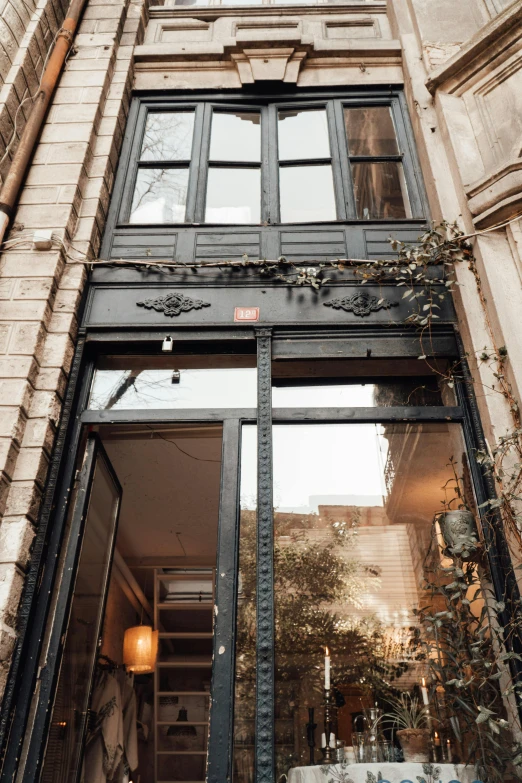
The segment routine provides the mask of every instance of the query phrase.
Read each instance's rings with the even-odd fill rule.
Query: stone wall
[[[2,691],[16,634],[16,616],[53,442],[74,347],[78,308],[85,277],[84,256],[94,257],[98,250],[130,99],[134,43],[141,42],[147,13],[141,0],[90,0],[75,42],[76,53],[68,60],[31,166],[9,238],[10,248],[0,256],[0,512],[3,516],[0,532],[0,687]],[[53,229],[54,249],[45,253],[31,250],[34,230],[42,227]]]

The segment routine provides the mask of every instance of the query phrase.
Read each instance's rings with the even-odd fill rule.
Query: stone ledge
[[[435,94],[438,89],[458,76],[460,82],[464,81],[484,66],[486,62],[493,60],[499,53],[522,37],[522,0],[518,0],[510,6],[486,25],[466,43],[462,45],[460,51],[448,60],[426,80],[426,87],[431,94]]]
[[[474,224],[481,227],[485,227],[517,216],[522,213],[522,159],[517,159],[501,165],[492,173],[467,187],[468,205],[473,216]]]

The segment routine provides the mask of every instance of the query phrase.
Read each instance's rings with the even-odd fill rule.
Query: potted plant
[[[447,548],[445,553],[451,556],[458,556],[464,560],[471,559],[479,546],[478,533],[474,514],[469,508],[465,499],[465,493],[461,484],[461,479],[458,475],[455,461],[451,457],[450,462],[454,476],[447,484],[454,484],[455,497],[444,503],[444,510],[435,515],[435,519],[438,523],[442,537]],[[452,503],[458,501],[458,508],[452,508]]]
[[[394,711],[386,714],[398,728],[396,734],[404,754],[404,760],[407,762],[424,763],[429,761],[430,731],[428,724],[429,720],[429,713],[427,708],[421,705],[417,697],[402,692],[399,697],[393,697],[389,699]]]

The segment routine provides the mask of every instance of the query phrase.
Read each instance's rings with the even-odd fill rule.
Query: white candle
[[[335,749],[336,747],[336,741],[334,733],[330,733],[329,743],[329,747]]]
[[[322,733],[321,738],[321,748],[325,748],[327,743],[326,742],[326,734],[324,733]]]
[[[324,686],[326,690],[330,690],[330,652],[328,646],[325,649],[325,667]]]
[[[428,691],[427,691],[425,678],[422,678],[422,683],[421,690],[423,702],[425,706],[429,706],[429,700]]]

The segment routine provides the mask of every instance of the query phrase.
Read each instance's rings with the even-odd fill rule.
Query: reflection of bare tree
[[[140,160],[145,161],[169,161],[190,160],[194,122],[194,112],[162,112],[160,113],[149,113],[147,120],[141,151]]]
[[[188,183],[188,168],[180,169],[139,169],[131,211],[131,221],[141,220],[138,211],[146,205],[157,201],[157,211],[155,210],[154,219],[158,222],[180,222],[185,216],[176,213],[176,207],[185,208]],[[146,222],[150,222],[148,216]]]

